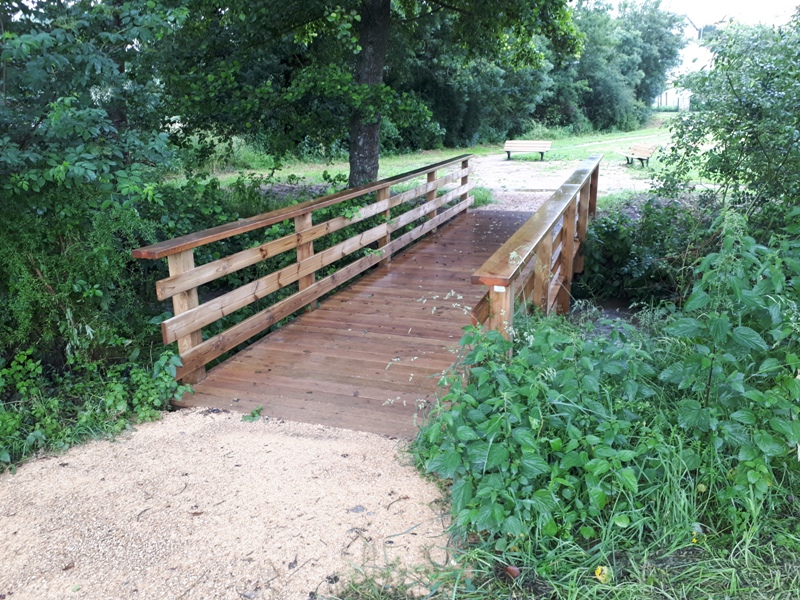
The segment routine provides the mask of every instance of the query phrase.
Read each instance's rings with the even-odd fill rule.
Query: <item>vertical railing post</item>
[[[464,174],[461,179],[461,186],[466,186],[469,182],[469,174]],[[463,170],[469,168],[469,159],[461,161],[461,169]],[[468,196],[468,192],[466,192],[460,196],[460,201],[462,202],[466,200]]]
[[[589,196],[589,208],[588,212],[590,217],[594,216],[596,212],[597,197],[598,193],[599,171],[599,163],[598,163],[591,175],[590,191]]]
[[[577,225],[576,237],[579,243],[579,254],[574,258],[573,273],[581,273],[584,269],[584,246],[586,238],[588,225],[589,209],[590,186],[589,182],[585,182],[581,188],[579,194]]]
[[[549,314],[549,291],[551,279],[552,247],[552,230],[550,230],[542,239],[536,248],[535,261],[533,277],[533,289],[532,296],[533,302],[536,306],[540,307],[545,314]]]
[[[560,258],[561,265],[562,283],[559,289],[556,303],[558,308],[558,312],[564,314],[568,312],[570,307],[571,293],[571,284],[573,273],[574,244],[576,221],[576,207],[577,193],[570,201],[565,211],[563,220],[562,247]]]
[[[376,201],[380,202],[389,198],[390,190],[388,186],[378,189]],[[387,247],[391,240],[391,232],[387,231],[385,236],[379,239],[378,246],[380,248]],[[388,207],[382,214],[388,225],[388,223],[391,217],[391,212]],[[387,265],[391,260],[391,254],[388,254],[380,261],[379,265]]]
[[[502,286],[494,285],[489,287],[489,318],[487,324],[488,329],[498,331],[507,339],[511,339],[511,330],[513,323],[513,302],[514,296],[512,286]]]
[[[314,245],[312,240],[298,245],[296,250],[297,258],[297,263],[312,257],[314,254]],[[311,228],[313,224],[311,211],[295,217],[295,230],[298,234],[307,229]],[[298,279],[298,290],[301,291],[313,285],[315,281],[315,271]],[[318,303],[315,301],[307,306],[307,310],[314,310]]]
[[[426,203],[429,203],[435,200],[437,195],[437,190],[435,189],[430,191],[426,195]],[[427,173],[427,183],[430,184],[436,181],[437,175],[437,171],[435,170]],[[435,218],[438,212],[434,209],[427,216],[427,220],[431,220]],[[432,231],[436,231],[435,227]]]
[[[167,256],[170,276],[176,276],[194,268],[194,257],[192,249]],[[173,296],[173,309],[176,316],[197,307],[199,303],[197,287],[185,292],[179,293]],[[192,348],[202,343],[202,330],[197,330],[177,340],[179,353],[183,355]],[[188,384],[198,383],[206,377],[205,367],[201,367],[184,375],[182,381]]]

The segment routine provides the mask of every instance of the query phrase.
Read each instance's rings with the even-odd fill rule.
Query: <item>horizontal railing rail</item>
[[[452,159],[316,199],[134,250],[132,254],[136,259],[168,259],[169,277],[155,283],[158,300],[173,299],[173,316],[161,324],[164,344],[176,342],[183,364],[176,375],[186,383],[197,383],[205,377],[205,365],[288,316],[315,303],[317,299],[377,264],[388,262],[393,254],[468,208],[474,201],[470,193],[474,184],[469,181],[471,155],[462,155]],[[292,220],[295,230],[292,234],[267,240],[256,246],[201,265],[195,266],[194,250],[202,246]],[[292,250],[296,251],[296,260],[290,264],[201,303],[198,287]],[[296,282],[298,290],[212,337],[203,340],[203,328]],[[314,241],[368,219],[383,216],[383,221],[319,252],[314,252]],[[351,215],[334,217],[320,223],[313,223],[313,212],[374,194],[374,198]],[[316,280],[317,272],[368,246],[378,249]],[[390,187],[424,177],[425,181],[409,190],[392,194]],[[421,219],[426,221],[393,239],[391,235]],[[406,211],[392,218],[391,209],[405,204],[409,205]]]
[[[589,217],[595,214],[601,155],[592,155],[564,183],[533,216],[520,227],[472,276],[472,283],[488,286],[488,291],[472,309],[473,324],[484,324],[490,329],[499,330],[506,338],[511,338],[515,301],[520,301],[526,307],[530,302],[549,314],[555,307],[561,312],[569,311],[571,284],[574,273],[583,272],[583,256],[579,249],[585,241]]]

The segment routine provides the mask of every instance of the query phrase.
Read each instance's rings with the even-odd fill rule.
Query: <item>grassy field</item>
[[[554,137],[551,151],[546,154],[546,162],[553,163],[555,169],[560,161],[583,159],[589,154],[600,153],[610,155],[635,143],[667,146],[671,135],[662,119],[658,119],[653,125],[647,128],[631,132],[598,133],[582,136]],[[379,178],[386,178],[463,154],[473,154],[477,156],[504,155],[501,144],[457,149],[452,148],[423,151],[406,154],[381,156]],[[315,162],[292,160],[286,162],[274,173],[280,178],[291,176],[297,177],[309,184],[323,183],[325,179],[324,172],[329,177],[348,177],[349,167],[347,161],[325,162]],[[228,184],[235,180],[240,171],[227,171],[221,170],[218,175],[223,184]],[[540,157],[538,153],[513,155],[515,160],[538,161]],[[245,169],[245,173],[268,174],[269,169]],[[658,158],[651,159],[651,170],[658,167]],[[642,170],[642,178],[648,178],[653,172]],[[522,136],[533,140],[531,135]]]

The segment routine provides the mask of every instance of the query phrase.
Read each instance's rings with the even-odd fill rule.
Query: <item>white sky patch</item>
[[[797,9],[798,0],[662,0],[661,9],[680,14],[687,15],[697,28],[732,19],[745,24],[754,24],[761,23],[769,25],[779,25],[788,22]]]

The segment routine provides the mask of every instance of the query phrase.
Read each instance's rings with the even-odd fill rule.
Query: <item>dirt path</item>
[[[158,599],[313,599],[327,595],[356,568],[375,570],[396,560],[415,568],[445,561],[446,524],[439,488],[419,476],[398,442],[370,434],[271,420],[247,424],[237,415],[195,410],[167,414],[161,422],[142,425],[113,442],[101,441],[74,448],[63,455],[43,457],[22,465],[16,475],[0,474],[0,600],[149,598]],[[498,201],[490,209],[535,210],[581,162],[505,161],[505,154],[476,159],[476,183],[492,189]],[[648,184],[620,160],[606,159],[601,166],[600,195],[627,190],[644,191]]]
[[[101,441],[74,448],[63,455],[37,459],[22,466],[16,475],[0,475],[0,597],[8,600],[78,598],[218,599],[311,598],[328,594],[357,567],[369,570],[397,561],[413,566],[445,560],[446,530],[439,488],[419,476],[396,441],[369,434],[270,420],[243,423],[240,415],[181,410],[156,423],[144,424],[113,442]]]
[[[496,202],[484,208],[488,210],[537,210],[582,162],[581,160],[569,161],[508,160],[505,153],[474,158],[475,173],[473,179],[477,185],[491,189]],[[625,191],[643,192],[650,188],[650,182],[636,166],[627,166],[623,158],[610,155],[601,160],[598,195],[602,197],[609,194]]]

